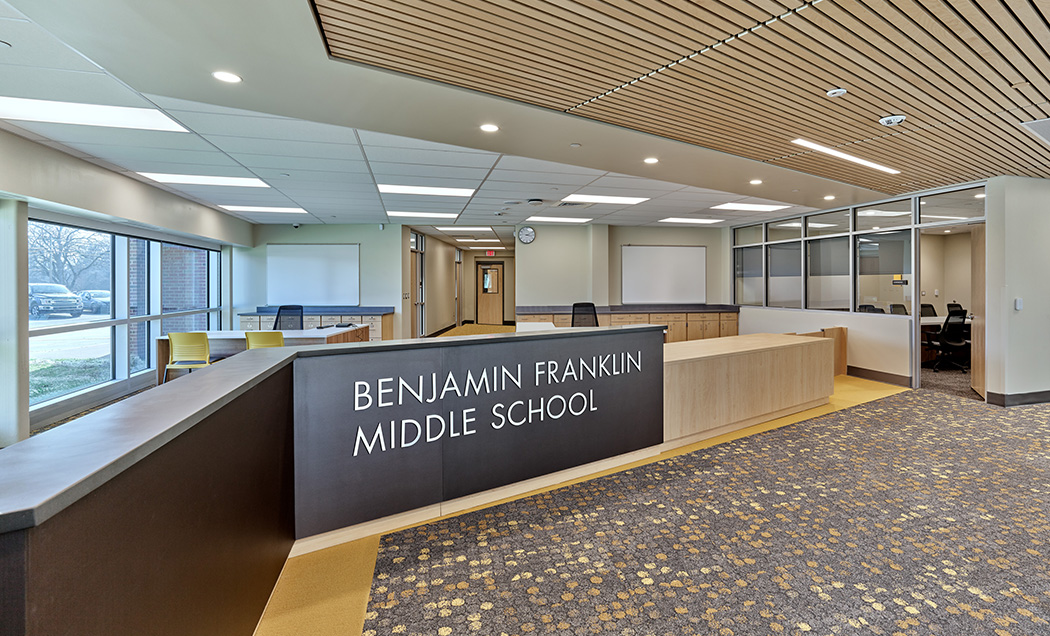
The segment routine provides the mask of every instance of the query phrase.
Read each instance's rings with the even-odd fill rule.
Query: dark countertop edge
[[[391,314],[395,313],[395,308],[391,306],[379,306],[361,307],[339,306],[324,307],[314,306],[304,306],[304,316],[323,315],[378,315]],[[276,316],[277,311],[277,307],[257,307],[255,311],[249,312],[240,312],[235,315],[242,316]]]
[[[693,304],[674,305],[668,304],[651,304],[649,305],[629,305],[597,306],[596,311],[601,314],[610,313],[711,313],[715,312],[724,313],[738,313],[740,306],[720,304],[707,304],[703,305]],[[571,304],[566,306],[519,306],[515,308],[516,314],[572,314]]]
[[[436,338],[257,349],[244,352],[207,368],[133,396],[52,430],[0,450],[0,471],[6,479],[0,485],[0,533],[16,531],[39,525],[98,488],[300,357],[426,348],[463,346],[496,340],[537,340],[607,334],[616,330],[663,332],[663,327],[654,325],[627,325],[615,327],[563,328],[558,330]],[[37,492],[22,493],[27,483],[35,484]],[[147,419],[142,417],[143,412],[152,413]]]

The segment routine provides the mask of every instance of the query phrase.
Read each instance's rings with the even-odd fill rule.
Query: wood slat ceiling
[[[892,194],[1004,175],[1050,178],[1050,150],[1018,124],[1050,116],[1050,55],[1041,43],[1050,42],[1050,2],[1026,0],[443,0],[314,0],[322,31],[332,57],[407,73],[697,145]],[[891,175],[822,155],[790,143],[801,137],[902,171]],[[903,113],[908,121],[894,128],[879,125],[878,118]],[[828,98],[825,91],[841,86],[850,90],[845,97]]]

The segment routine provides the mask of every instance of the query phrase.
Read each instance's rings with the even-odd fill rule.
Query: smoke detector
[[[827,97],[834,98],[843,96],[847,94],[847,89],[843,88],[837,88],[826,91]]]
[[[534,198],[533,199],[529,199],[526,201],[528,205],[535,206],[541,206],[545,203],[542,199],[538,199]]]
[[[891,115],[879,119],[879,124],[886,126],[894,126],[898,125],[902,123],[906,120],[906,116],[902,115]]]

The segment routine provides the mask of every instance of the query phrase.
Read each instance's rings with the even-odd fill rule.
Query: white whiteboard
[[[360,305],[360,267],[359,260],[360,246],[356,244],[268,244],[267,249],[267,305]]]
[[[666,303],[706,303],[706,246],[677,246],[621,245],[621,304]]]

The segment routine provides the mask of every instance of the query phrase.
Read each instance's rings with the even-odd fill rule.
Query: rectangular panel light
[[[275,213],[302,214],[306,214],[307,211],[298,207],[280,207],[252,206],[220,205],[219,207],[232,212],[252,212]]]
[[[633,205],[649,200],[649,198],[633,197],[624,197],[577,194],[572,194],[562,199],[563,202],[596,203]]]
[[[490,227],[451,226],[453,227],[436,227],[435,229],[443,232],[456,233],[485,232],[489,232],[492,231]]]
[[[808,223],[808,227],[817,229],[819,228],[836,227],[836,224],[819,223],[815,222]],[[792,222],[790,223],[779,224],[773,227],[784,228],[801,228],[801,222]]]
[[[380,193],[443,196],[469,197],[474,194],[474,189],[462,188],[430,187],[401,185],[381,184],[377,184]]]
[[[857,212],[858,216],[892,217],[904,216],[912,213],[909,211],[899,211],[885,210],[872,209],[868,210],[862,210]]]
[[[457,240],[456,238],[457,242],[480,243],[501,243],[500,239],[472,239],[474,238],[466,239],[461,238]]]
[[[148,173],[140,172],[138,174],[154,181],[167,184],[224,186],[239,187],[269,188],[270,186],[258,178],[246,178],[177,174]]]
[[[476,250],[502,250],[507,249],[506,247],[484,246],[478,247],[472,247],[469,249]]]
[[[880,165],[828,147],[801,139],[794,139],[792,143],[826,154],[871,168],[890,174],[900,174],[900,171]]]
[[[722,222],[724,219],[705,219],[677,218],[674,217],[662,219],[658,222],[669,223],[701,224],[710,224]]]
[[[458,213],[435,213],[421,212],[399,211],[388,211],[387,214],[390,217],[403,217],[426,218],[455,219],[458,215]]]
[[[15,120],[134,129],[177,132],[190,132],[160,111],[150,108],[124,107],[8,97],[0,97],[0,118]]]
[[[526,222],[537,222],[560,223],[586,223],[591,221],[591,218],[578,218],[556,217],[536,216],[532,216],[526,219]]]
[[[720,205],[712,206],[712,209],[738,211],[761,212],[771,212],[788,208],[791,206],[783,205],[759,204],[737,203],[725,203]]]

